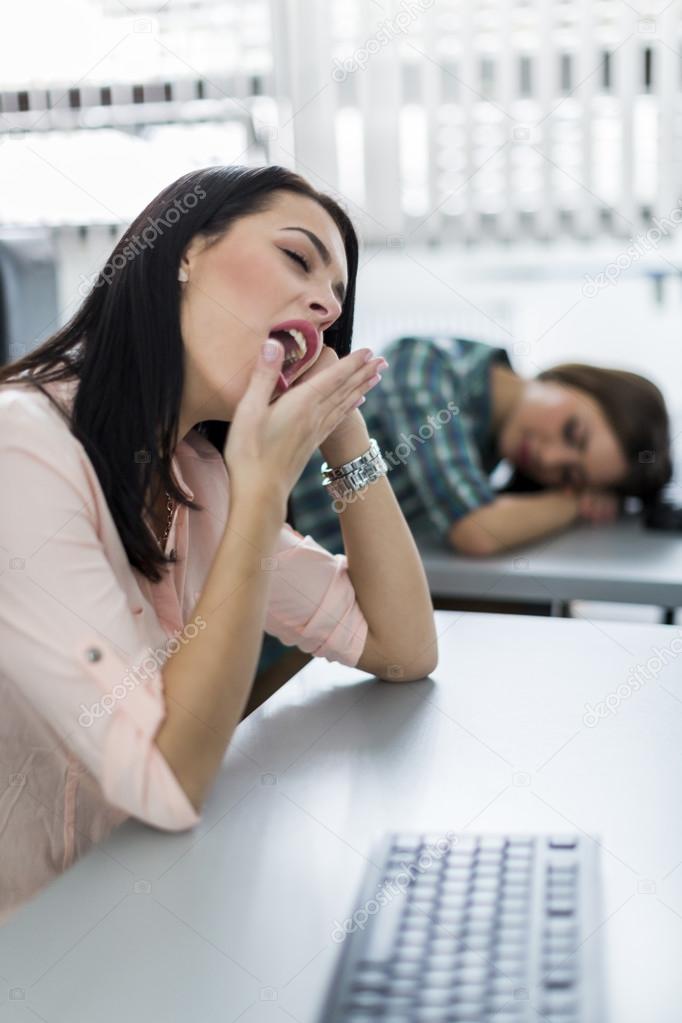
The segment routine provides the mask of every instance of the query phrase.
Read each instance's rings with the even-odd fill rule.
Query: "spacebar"
[[[382,907],[372,920],[362,958],[366,961],[383,964],[392,958],[406,902],[406,896],[403,892],[393,897],[389,903]]]

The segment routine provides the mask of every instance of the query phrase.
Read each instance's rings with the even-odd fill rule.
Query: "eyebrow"
[[[298,231],[306,235],[313,244],[317,251],[325,266],[329,266],[332,262],[330,253],[324,244],[316,234],[306,228],[293,226],[282,228],[282,230],[291,230]],[[342,282],[337,282],[333,287],[334,292],[341,303],[343,303],[346,293],[346,289]]]

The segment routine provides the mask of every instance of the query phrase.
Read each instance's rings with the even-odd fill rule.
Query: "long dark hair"
[[[553,382],[582,391],[597,402],[618,440],[628,467],[625,477],[609,489],[622,496],[639,497],[648,503],[656,499],[672,476],[669,421],[664,399],[659,389],[647,378],[625,370],[607,368],[581,363],[566,363],[553,367],[538,374],[537,380]],[[540,485],[530,481],[521,473],[515,473],[507,489],[517,491],[541,489]]]
[[[164,489],[178,502],[199,511],[203,506],[185,497],[172,479],[171,461],[176,444],[184,379],[184,349],[180,326],[180,288],[177,278],[181,258],[192,239],[199,234],[212,246],[238,218],[267,210],[282,189],[316,200],[331,216],[343,237],[347,260],[348,282],[342,314],[323,339],[340,357],[350,352],[359,246],[352,223],[342,208],[330,197],[316,191],[304,178],[282,167],[213,166],[183,175],[154,198],[125,232],[94,281],[93,287],[72,319],[36,349],[0,369],[0,384],[12,382],[43,388],[43,384],[76,378],[78,382],[69,428],[83,446],[94,467],[131,565],[153,582],[161,580],[160,568],[171,560],[162,553],[141,516],[144,510],[150,511]],[[229,423],[207,420],[196,427],[222,453]],[[155,242],[143,245],[151,230]],[[62,414],[51,394],[44,392]]]

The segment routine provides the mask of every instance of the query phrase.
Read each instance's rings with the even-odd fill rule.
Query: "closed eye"
[[[305,269],[306,271],[309,270],[309,264],[305,257],[296,252],[289,250],[284,249],[284,251],[288,257],[295,261]]]
[[[581,435],[579,431],[579,421],[577,417],[573,416],[567,422],[564,429],[564,438],[567,443],[583,452],[586,450],[588,439],[587,433],[584,430]]]
[[[565,424],[564,433],[564,437],[567,443],[571,444],[575,444],[577,421],[575,417],[571,417]]]

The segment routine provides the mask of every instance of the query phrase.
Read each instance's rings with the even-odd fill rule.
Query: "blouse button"
[[[86,655],[88,660],[92,662],[98,661],[102,658],[102,654],[100,649],[96,647],[92,647],[87,649]]]

